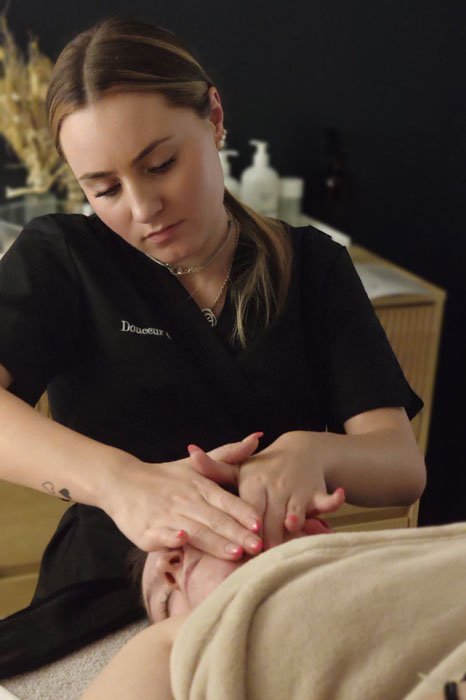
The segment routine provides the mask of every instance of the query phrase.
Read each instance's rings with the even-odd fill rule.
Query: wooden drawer
[[[24,572],[24,567],[37,568],[46,545],[56,528],[57,522],[70,504],[25,487],[16,486],[0,480],[0,577],[16,572]]]
[[[5,617],[27,606],[30,602],[34,592],[38,577],[37,573],[28,573],[30,574],[14,575],[4,578],[0,578],[0,618]]]

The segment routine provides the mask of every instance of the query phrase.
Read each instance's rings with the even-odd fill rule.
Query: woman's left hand
[[[240,497],[255,508],[257,513],[262,515],[262,532],[264,549],[281,544],[287,532],[297,532],[305,529],[306,520],[318,514],[333,512],[339,509],[345,499],[344,490],[339,488],[332,494],[327,493],[322,463],[313,447],[312,433],[304,431],[293,431],[282,435],[268,447],[250,457],[239,466],[237,474],[237,484]],[[216,481],[225,482],[224,474],[218,471],[218,466],[201,450],[191,451],[191,459],[197,471]]]

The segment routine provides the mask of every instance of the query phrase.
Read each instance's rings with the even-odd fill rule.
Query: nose
[[[156,563],[156,570],[158,575],[169,583],[172,584],[180,584],[180,580],[183,568],[183,557],[182,550],[171,550],[160,553]]]
[[[157,218],[159,213],[162,208],[161,198],[153,186],[149,188],[148,183],[140,183],[128,188],[129,205],[131,210],[133,220],[139,223],[148,224],[154,222]]]

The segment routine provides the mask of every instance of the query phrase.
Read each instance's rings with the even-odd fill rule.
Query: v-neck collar
[[[250,423],[250,417],[258,406],[258,399],[236,360],[231,354],[217,331],[208,323],[201,310],[189,293],[169,270],[160,266],[144,253],[120,238],[116,238],[113,248],[131,277],[131,284],[135,285],[154,307],[164,328],[176,344],[186,353],[197,368],[205,383],[219,400],[240,433],[244,431],[243,425]],[[219,319],[223,321],[224,306]],[[114,237],[118,235],[108,230]]]

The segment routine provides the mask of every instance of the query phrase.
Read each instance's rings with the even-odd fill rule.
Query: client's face
[[[142,576],[142,592],[144,601],[150,617],[155,622],[159,621],[164,618],[174,616],[191,610],[201,602],[228,576],[252,557],[245,555],[241,561],[228,561],[212,556],[187,544],[182,547],[175,549],[164,548],[148,554]]]
[[[187,544],[182,547],[175,549],[164,548],[148,554],[143,571],[142,580],[142,591],[144,602],[150,618],[154,622],[190,611],[205,599],[226,577],[253,557],[246,554],[240,561],[229,561],[217,558]],[[306,536],[304,532],[287,535],[287,539]]]

